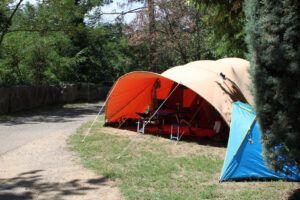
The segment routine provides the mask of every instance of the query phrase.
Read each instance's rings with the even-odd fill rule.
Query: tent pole
[[[157,109],[149,118],[146,122],[145,121],[144,127],[149,123],[150,123],[151,120],[156,114],[165,103],[170,97],[176,89],[180,84],[181,82],[176,85],[176,86],[167,97],[161,104]]]

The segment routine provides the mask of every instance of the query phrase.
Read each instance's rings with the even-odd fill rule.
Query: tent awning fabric
[[[158,79],[162,87],[157,90],[156,98],[163,99],[167,97],[171,89],[174,82],[158,74],[150,72],[141,72],[132,72],[125,75],[118,79],[118,80],[112,88],[111,94],[109,94],[109,98],[106,104],[106,119],[110,122],[118,121],[127,118],[139,119],[141,117],[135,113],[143,113],[147,108],[152,106],[153,94],[153,89],[155,84]]]
[[[261,134],[260,130],[259,125],[256,121],[256,115],[253,109],[250,105],[239,102],[233,103],[232,119],[226,155],[224,162],[223,167],[220,178],[220,181],[233,180],[237,179],[238,180],[248,178],[278,179],[291,180],[296,181],[300,181],[300,176],[299,172],[297,168],[293,166],[285,166],[285,170],[289,173],[288,174],[276,172],[268,168],[263,156],[263,146],[261,142]]]
[[[202,97],[218,111],[228,125],[230,124],[231,118],[231,107],[233,102],[238,101],[246,102],[252,104],[253,99],[248,89],[250,82],[248,70],[249,68],[249,62],[245,60],[237,58],[226,58],[214,61],[209,60],[192,62],[185,65],[174,67],[160,74],[149,72],[132,72],[120,77],[112,88],[107,101],[106,110],[106,118],[108,122],[120,121],[124,118],[139,118],[136,112],[144,112],[147,108],[152,106],[153,89],[158,79],[161,87],[157,91],[156,97],[161,99],[166,98],[175,83],[183,85],[190,89]]]

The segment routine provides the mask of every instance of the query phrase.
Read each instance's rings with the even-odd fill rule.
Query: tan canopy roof
[[[250,82],[248,68],[249,70],[249,62],[245,60],[237,58],[226,58],[214,61],[208,60],[192,62],[185,65],[174,67],[161,74],[162,76],[184,85],[197,93],[211,104],[222,116],[228,124],[230,124],[231,116],[231,110],[232,102],[236,101],[240,101],[252,104],[253,100],[251,93],[250,95],[249,86]]]
[[[208,60],[192,62],[185,65],[174,67],[166,71],[160,75],[155,73],[147,72],[132,72],[120,77],[111,90],[107,103],[106,112],[106,119],[109,121],[116,121],[124,117],[139,117],[134,113],[144,111],[151,102],[151,91],[157,79],[159,79],[162,84],[162,88],[158,91],[161,97],[166,97],[168,91],[170,91],[173,83],[179,83],[189,88],[198,94],[213,106],[217,110],[227,123],[230,126],[231,114],[231,110],[232,102],[237,101],[247,102],[252,105],[253,99],[248,89],[250,82],[248,70],[249,66],[249,62],[245,60],[237,58],[226,58],[215,61]]]

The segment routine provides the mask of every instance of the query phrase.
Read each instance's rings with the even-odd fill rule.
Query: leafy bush
[[[300,104],[300,12],[300,1],[284,0],[281,1],[269,0],[258,1],[254,0],[250,0],[246,2],[246,13],[248,21],[247,26],[247,31],[248,35],[247,40],[250,52],[249,59],[251,62],[251,71],[254,88],[255,103],[257,112],[257,116],[263,132],[262,138],[265,149],[264,153],[270,166],[277,170],[283,170],[284,164],[296,164],[300,166]],[[273,147],[281,144],[282,148],[275,148]]]

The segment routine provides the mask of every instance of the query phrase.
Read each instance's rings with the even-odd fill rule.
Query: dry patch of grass
[[[219,183],[218,180],[226,150],[225,148],[215,147],[203,145],[183,141],[179,142],[171,141],[167,139],[150,135],[140,135],[130,131],[107,128],[102,128],[101,125],[96,125],[83,144],[82,141],[84,135],[90,124],[89,123],[82,126],[69,140],[71,149],[78,153],[85,167],[95,170],[98,173],[116,181],[126,199],[274,199],[286,199],[291,191],[299,186],[295,183],[279,181],[267,182],[233,182]]]

